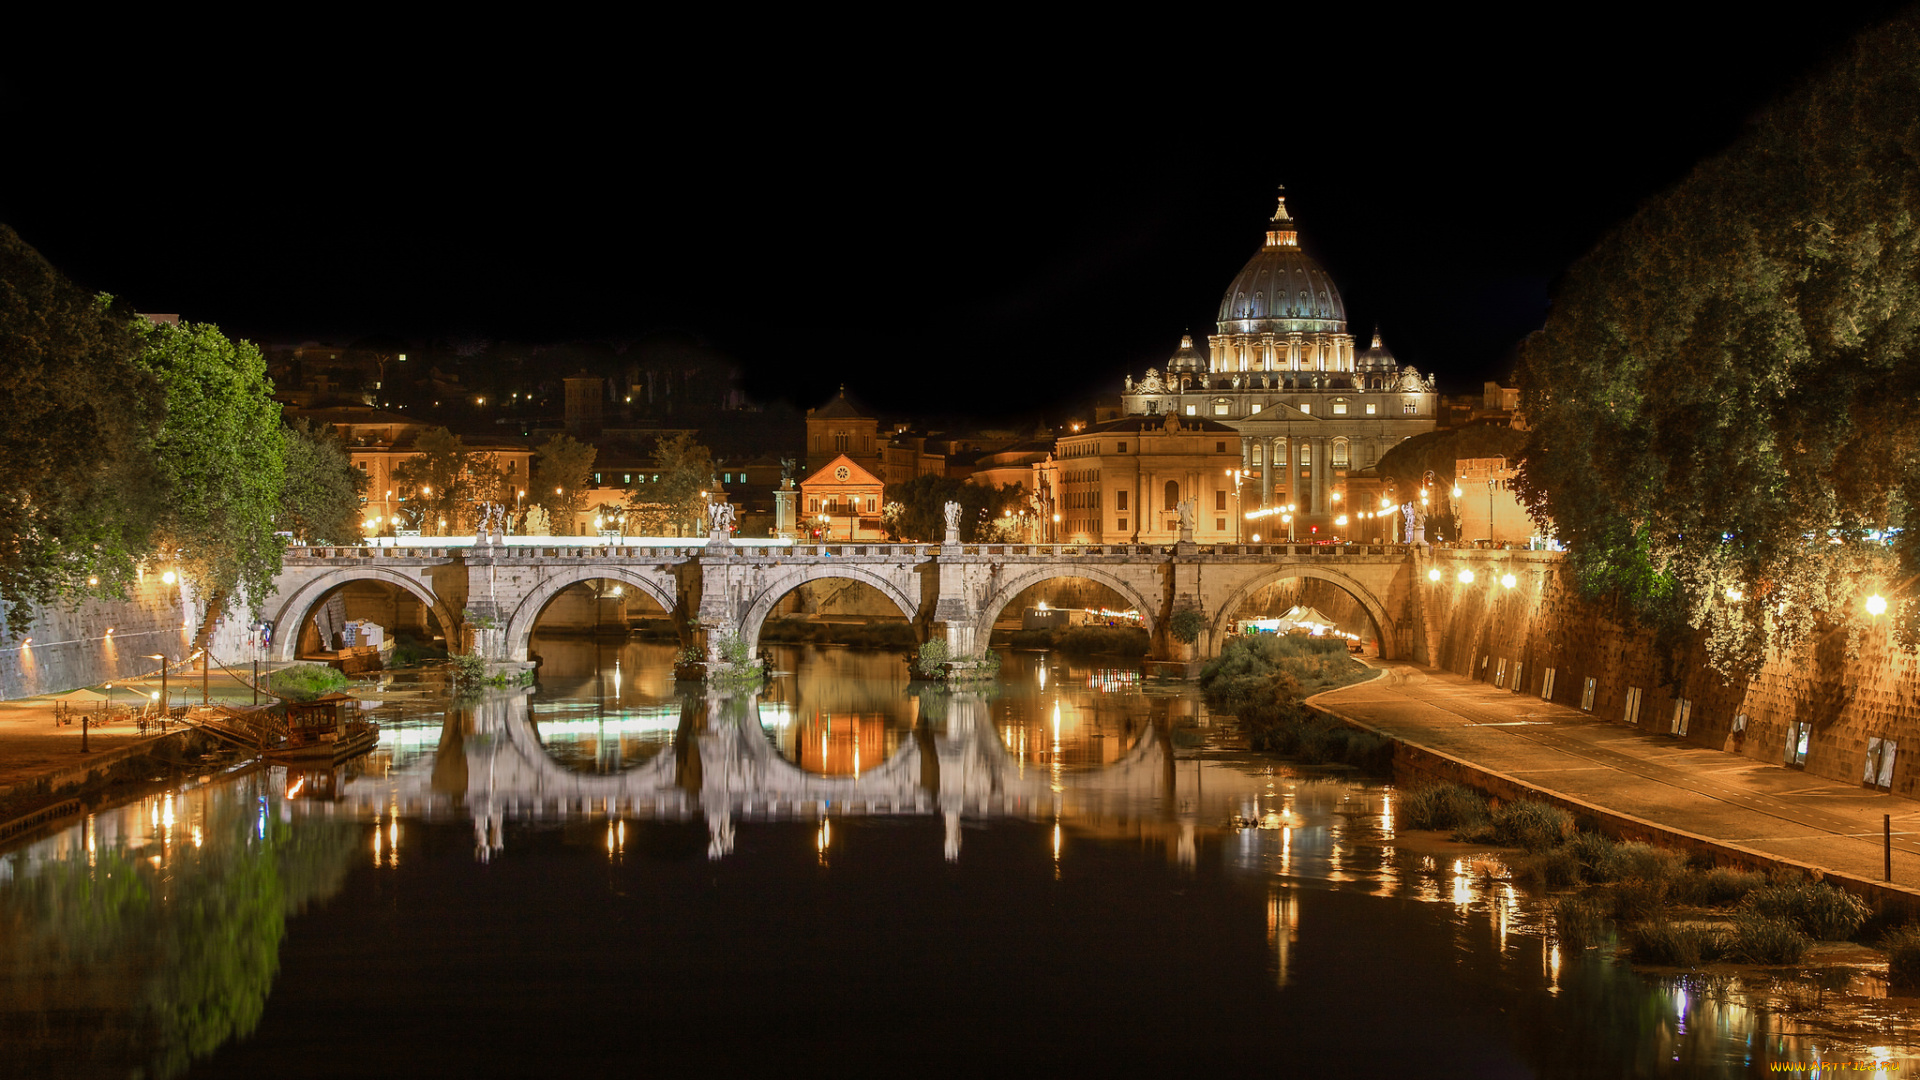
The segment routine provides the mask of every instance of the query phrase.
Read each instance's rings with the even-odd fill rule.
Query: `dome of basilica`
[[[1282,199],[1271,221],[1265,245],[1240,271],[1224,294],[1217,323],[1221,334],[1346,333],[1345,306],[1329,275],[1299,248],[1295,226]]]
[[[1383,344],[1381,336],[1377,328],[1373,334],[1371,346],[1356,357],[1355,362],[1356,369],[1367,371],[1392,371],[1397,369],[1397,362],[1394,356]]]

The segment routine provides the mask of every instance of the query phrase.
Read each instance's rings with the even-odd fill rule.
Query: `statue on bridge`
[[[1197,500],[1191,497],[1180,501],[1176,505],[1179,517],[1179,526],[1182,540],[1190,541],[1196,525],[1197,515]]]
[[[707,511],[710,527],[710,535],[723,536],[730,534],[734,523],[735,513],[732,504],[728,502],[717,502],[707,505]]]
[[[960,530],[962,506],[958,501],[946,501],[944,505],[945,526],[946,534],[945,539],[947,543],[958,543],[960,538]]]

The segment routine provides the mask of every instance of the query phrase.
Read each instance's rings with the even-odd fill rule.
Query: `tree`
[[[367,487],[367,474],[353,466],[345,448],[327,427],[315,428],[303,419],[295,421],[286,432],[285,476],[276,527],[307,543],[351,544],[363,541],[363,497]]]
[[[0,224],[0,399],[7,401],[7,423],[0,426],[0,460],[7,463],[7,486],[0,494],[0,601],[5,602],[8,627],[17,635],[25,633],[34,605],[90,594],[123,595],[148,547],[154,521],[163,503],[152,444],[165,414],[164,394],[155,375],[134,360],[140,349],[131,311],[105,297],[93,297],[71,284],[8,227]]]
[[[280,569],[283,545],[274,534],[285,470],[285,435],[260,351],[251,342],[230,340],[213,324],[140,322],[135,327],[144,345],[135,362],[152,374],[166,394],[166,417],[153,445],[166,502],[158,517],[155,548],[207,600],[201,642],[236,589],[246,596],[256,615],[273,588],[273,579]]]
[[[1468,427],[1427,432],[1401,441],[1382,455],[1376,467],[1377,474],[1395,490],[1399,502],[1417,502],[1430,472],[1432,476],[1427,509],[1427,538],[1459,539],[1451,494],[1457,460],[1500,456],[1515,462],[1527,441],[1526,433],[1509,427],[1478,425]]]
[[[888,522],[898,539],[914,542],[937,543],[945,538],[945,503],[952,500],[961,504],[961,540],[975,542],[992,536],[1005,509],[1020,507],[1025,497],[1018,484],[1007,484],[997,489],[937,474],[923,474],[907,482],[887,485],[883,497],[890,507]]]
[[[1907,510],[1920,496],[1920,362],[1920,64],[1920,15],[1910,13],[1862,36],[1838,64],[1765,113],[1742,140],[1648,203],[1567,272],[1546,326],[1521,349],[1520,383],[1532,430],[1522,455],[1519,492],[1537,518],[1551,521],[1588,593],[1613,593],[1639,618],[1671,633],[1690,625],[1705,632],[1709,659],[1726,674],[1751,672],[1774,650],[1790,650],[1818,627],[1843,621],[1871,588],[1890,594],[1920,573],[1920,532],[1905,528]],[[1915,644],[1917,607],[1910,596],[1895,606],[1903,641]]]
[[[677,529],[677,535],[698,535],[703,531],[706,497],[703,493],[712,489],[714,468],[709,448],[694,441],[690,432],[680,432],[659,442],[655,449],[653,469],[648,472],[646,483],[636,480],[629,488],[628,530],[640,534],[664,535],[669,528]]]
[[[491,502],[507,502],[505,476],[492,455],[468,449],[461,438],[444,428],[434,428],[420,435],[415,444],[416,455],[401,462],[392,473],[401,504],[398,515],[425,534],[444,535],[473,527],[482,509]]]
[[[597,448],[560,433],[552,436],[536,450],[532,467],[533,501],[547,510],[551,521],[566,523],[570,528],[586,505],[586,492],[592,485],[591,469],[597,455]]]

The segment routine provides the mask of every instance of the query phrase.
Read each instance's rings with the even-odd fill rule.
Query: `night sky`
[[[932,11],[874,25],[812,15],[744,28],[744,12],[621,26],[500,26],[492,41],[362,39],[360,26],[226,54],[182,27],[74,58],[40,53],[0,70],[0,116],[16,156],[0,176],[0,217],[80,284],[268,342],[399,336],[421,345],[449,339],[691,341],[740,365],[754,397],[816,406],[839,385],[888,415],[1058,418],[1171,354],[1183,330],[1207,333],[1226,283],[1259,246],[1276,184],[1285,183],[1305,249],[1333,273],[1360,343],[1377,323],[1394,352],[1457,393],[1507,373],[1512,346],[1543,319],[1554,277],[1638,204],[1735,139],[1752,116],[1892,6],[1826,5],[1796,10],[1794,24],[1676,22],[1672,5],[1507,19],[1450,6],[1445,17],[1361,13],[1316,24],[1267,6],[1191,24],[1122,24],[1116,8],[1049,25]]]

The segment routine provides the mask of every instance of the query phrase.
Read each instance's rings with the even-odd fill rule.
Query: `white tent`
[[[1296,605],[1278,620],[1281,632],[1292,630],[1301,630],[1317,636],[1334,630],[1334,622],[1316,609],[1302,605]]]

